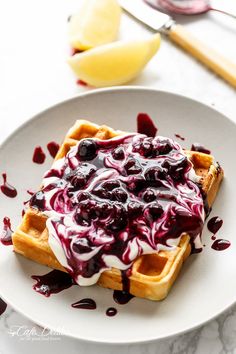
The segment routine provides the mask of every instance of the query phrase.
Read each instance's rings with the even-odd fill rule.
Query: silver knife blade
[[[137,19],[144,24],[156,31],[160,31],[167,23],[172,22],[173,22],[172,18],[168,15],[161,12],[157,10],[152,8],[142,0],[119,0],[119,3],[122,8],[128,13]]]

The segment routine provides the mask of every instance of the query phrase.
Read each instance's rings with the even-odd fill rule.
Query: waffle
[[[166,297],[181,268],[184,261],[191,254],[191,245],[189,235],[183,234],[178,245],[174,250],[168,251],[161,251],[158,253],[140,256],[133,264],[132,269],[132,273],[129,278],[130,288],[129,290],[132,295],[153,300],[161,300]],[[46,227],[46,223],[47,217],[34,209],[29,208],[26,212],[20,224],[13,235],[14,251],[34,261],[54,269],[66,271],[56,258],[48,243],[48,231]],[[223,177],[223,171],[214,161],[212,156],[197,152],[185,151],[186,154],[192,162],[196,174],[200,176],[200,183],[207,202],[208,206],[211,207],[216,196],[221,181]],[[84,120],[78,120],[75,124],[68,132],[63,143],[58,152],[55,159],[59,159],[65,156],[72,146],[76,145],[81,138],[88,138],[109,139],[125,133],[120,131],[116,131],[106,126],[99,126]],[[100,286],[116,290],[123,290],[121,271],[114,268],[103,272],[100,277],[98,283]]]

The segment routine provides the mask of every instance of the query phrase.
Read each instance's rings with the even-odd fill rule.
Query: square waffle
[[[189,234],[183,234],[178,245],[174,250],[166,251],[161,251],[155,254],[143,255],[136,259],[132,267],[132,272],[129,278],[129,282],[130,286],[129,290],[132,295],[153,300],[161,300],[166,297],[181,268],[184,261],[191,254],[191,246]],[[29,208],[26,212],[21,223],[13,234],[13,244],[15,252],[19,253],[27,258],[51,268],[67,272],[56,258],[48,243],[48,231],[46,227],[47,216],[35,209]],[[223,177],[223,171],[217,163],[215,165],[213,156],[204,154],[199,152],[185,151],[186,155],[192,161],[193,167],[197,175],[201,177],[200,182],[202,190],[205,196],[206,203],[211,208]],[[78,141],[84,138],[97,138],[103,140],[109,139],[125,133],[120,131],[116,131],[106,126],[99,126],[84,120],[78,120],[75,124],[68,132],[57,154],[55,159],[59,159],[65,156],[72,146],[76,145]],[[123,285],[121,271],[117,269],[113,268],[103,272],[100,277],[98,283],[100,286],[116,290],[123,290]]]

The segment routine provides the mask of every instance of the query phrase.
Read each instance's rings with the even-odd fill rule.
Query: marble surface
[[[52,0],[31,1],[27,0],[16,1],[9,0],[0,4],[0,90],[1,94],[0,107],[0,143],[4,140],[12,131],[37,112],[55,103],[88,89],[84,87],[76,85],[74,77],[66,63],[66,58],[69,54],[69,49],[66,37],[66,18],[78,8],[80,1]],[[176,353],[200,354],[215,353],[213,354],[236,353],[236,305],[234,307],[204,326],[186,334],[152,343],[140,345],[118,346],[96,345],[82,342],[68,338],[54,335],[48,336],[36,335],[41,329],[9,307],[0,318],[0,354],[23,353],[48,353],[52,352],[63,353],[123,353],[178,354]],[[226,115],[236,122],[236,94],[235,90],[167,40],[163,38],[161,49],[157,56],[153,59],[142,74],[130,84],[135,85],[142,85],[179,93],[194,98],[212,106]],[[214,12],[204,15],[186,18],[178,17],[178,21],[186,26],[194,34],[214,48],[236,62],[236,21]],[[135,38],[148,35],[148,31],[127,17],[123,15],[120,38]],[[215,0],[214,5],[236,12],[236,0],[223,1]]]

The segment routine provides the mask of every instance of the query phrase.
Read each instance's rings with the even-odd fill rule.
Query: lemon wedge
[[[120,23],[121,15],[121,9],[117,1],[118,0],[84,0],[84,1],[80,10],[77,14],[71,16],[68,26],[68,30],[69,40],[70,44],[73,48],[81,50],[85,50],[107,43],[111,42],[116,39],[118,32]]]
[[[68,59],[68,63],[76,75],[82,80],[95,87],[100,87],[118,85],[128,82],[139,74],[151,58],[152,58],[159,48],[161,39],[159,34],[156,34],[146,39],[126,42],[121,41],[108,44],[91,49],[85,52],[76,54]]]

